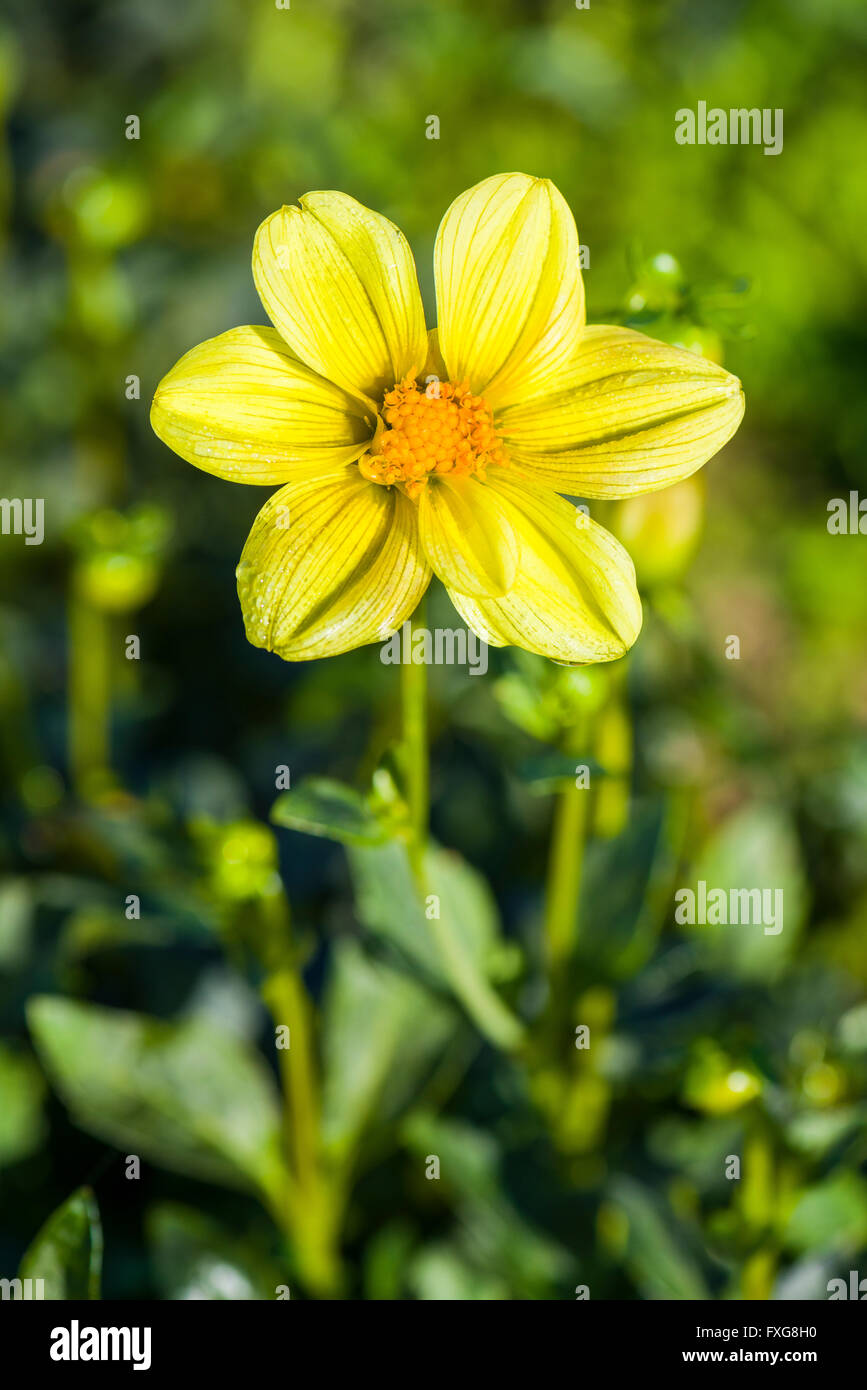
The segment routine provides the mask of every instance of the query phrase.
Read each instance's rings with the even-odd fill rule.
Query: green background
[[[593,514],[631,539],[645,601],[645,629],[628,661],[577,677],[511,651],[493,652],[488,676],[432,667],[433,830],[494,892],[468,910],[482,968],[529,1025],[536,1049],[512,1059],[488,1045],[400,943],[392,866],[383,855],[317,838],[277,829],[280,864],[321,1025],[334,1144],[352,1147],[355,1169],[343,1233],[344,1293],[357,1298],[562,1299],[587,1284],[592,1298],[826,1297],[827,1280],[867,1265],[867,1004],[867,595],[864,536],[828,534],[828,501],[865,485],[865,45],[867,13],[858,0],[692,0],[688,3],[339,3],[335,0],[82,3],[6,0],[0,44],[4,496],[45,498],[45,544],[0,536],[0,869],[0,1275],[11,1276],[39,1227],[83,1184],[94,1188],[105,1234],[105,1297],[269,1297],[294,1276],[293,1253],[245,1185],[268,1168],[269,1131],[253,1154],[228,1162],[225,1151],[266,1122],[275,1051],[242,924],[272,842],[249,829],[227,871],[222,826],[269,819],[277,767],[366,789],[398,732],[396,673],[370,649],[294,667],[246,645],[232,572],[265,489],[233,486],[190,469],[150,434],[147,407],[158,380],[189,347],[236,324],[264,322],[249,270],[253,233],[264,216],[313,188],[340,188],[395,220],[410,238],[433,323],[432,246],[441,214],[460,191],[496,171],[519,170],[553,179],[570,203],[591,261],[585,275],[589,322],[620,322],[721,358],[744,382],[747,416],[735,440],[701,474],[701,535],[676,498],[653,515],[593,506]],[[563,770],[564,732],[593,711],[586,759],[599,769],[566,1030],[547,1036],[540,923],[553,794]],[[714,884],[785,886],[785,931],[679,929],[673,891],[702,877]],[[204,1019],[245,1050],[224,1062],[202,1041],[148,1071],[132,1045],[102,1034],[103,1016],[27,1002],[46,994],[163,1019],[179,1030]],[[675,110],[697,104],[783,109],[784,151],[675,144]],[[90,1278],[96,1234],[93,1201],[79,1197],[65,1213],[67,1292]],[[202,1095],[226,1120],[220,1160],[208,1163],[184,1131]],[[124,1155],[147,1154],[138,1182],[125,1178]],[[573,1024],[591,1025],[590,1051],[571,1047]],[[430,624],[458,622],[439,593]],[[141,661],[123,659],[128,634],[141,637]],[[424,1178],[429,1153],[442,1158],[440,1181]],[[740,1182],[724,1175],[729,1154],[743,1158]],[[141,920],[124,917],[128,894],[141,897]],[[125,139],[127,116],[139,116],[140,139]],[[80,743],[69,759],[70,710]]]

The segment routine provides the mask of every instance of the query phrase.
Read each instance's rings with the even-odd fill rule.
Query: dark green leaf
[[[405,848],[396,843],[376,848],[351,848],[349,857],[355,885],[357,913],[365,926],[389,941],[431,981],[452,991],[485,1034],[500,1046],[513,1047],[521,1036],[521,1027],[490,986],[489,978],[498,972],[507,946],[500,935],[495,903],[484,880],[457,854],[432,845],[425,856],[423,893],[415,886]]]
[[[45,996],[32,1000],[28,1012],[31,1030],[46,1067],[78,1125],[128,1151],[143,1154],[173,1169],[231,1185],[254,1186],[277,1202],[284,1191],[279,1102],[273,1083],[260,1057],[237,1037],[197,1021],[169,1023],[128,1012],[106,1009],[61,998]]]
[[[610,1197],[616,1209],[625,1217],[627,1230],[624,1261],[644,1300],[706,1300],[709,1295],[703,1276],[672,1214],[640,1184],[629,1178],[618,1178],[610,1186]]]
[[[276,1266],[247,1240],[241,1240],[205,1215],[181,1205],[166,1203],[156,1207],[148,1214],[147,1231],[158,1283],[164,1298],[171,1300],[242,1301],[274,1299],[284,1276]]]
[[[420,1079],[454,1031],[456,1020],[453,1013],[408,976],[366,957],[358,943],[344,938],[336,943],[324,1010],[325,1076],[323,1098],[323,1134],[326,1142],[339,1154],[349,1153],[374,1115],[382,1122],[397,1113],[411,1096]]]
[[[520,779],[528,784],[531,790],[539,794],[547,794],[563,788],[575,786],[578,768],[586,768],[594,782],[608,775],[604,768],[591,757],[567,755],[553,750],[526,759],[519,765],[517,772]]]
[[[615,839],[599,841],[588,846],[580,901],[578,938],[580,955],[597,969],[603,965],[616,976],[632,974],[646,961],[668,912],[669,900],[659,901],[660,887],[667,893],[671,887],[665,871],[670,867],[664,832],[665,826],[663,808],[658,804],[642,808],[624,832]]]
[[[43,1297],[47,1300],[99,1300],[103,1244],[99,1213],[92,1191],[83,1186],[49,1217],[25,1253],[19,1271],[19,1277],[44,1281]]]
[[[294,789],[281,793],[271,808],[270,818],[275,824],[309,834],[335,840],[348,845],[376,845],[384,843],[389,837],[389,827],[371,809],[365,797],[348,786],[328,779],[309,779]]]
[[[698,924],[682,928],[703,943],[710,963],[742,979],[773,979],[792,955],[804,924],[807,907],[807,891],[797,832],[786,809],[769,803],[754,803],[741,810],[724,822],[704,847],[689,879],[683,885],[697,891],[698,882],[704,880],[708,891],[721,888],[728,896],[732,890],[766,890],[774,915],[780,906],[780,921],[727,925]]]

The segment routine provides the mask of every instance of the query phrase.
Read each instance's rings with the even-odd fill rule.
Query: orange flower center
[[[486,466],[505,463],[504,454],[494,427],[492,413],[484,397],[473,395],[466,382],[458,383],[434,381],[421,390],[414,379],[407,377],[385,394],[382,414],[387,427],[378,434],[370,451],[359,460],[360,473],[370,481],[387,486],[401,484],[409,498],[417,498],[431,473],[485,476]]]

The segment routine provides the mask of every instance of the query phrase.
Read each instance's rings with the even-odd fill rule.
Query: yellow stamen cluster
[[[492,413],[484,397],[473,395],[466,382],[458,383],[434,381],[421,390],[413,378],[407,377],[385,394],[382,414],[387,428],[380,433],[371,451],[359,459],[359,470],[369,481],[388,486],[401,483],[410,499],[417,497],[431,473],[477,475],[484,479],[486,466],[505,463],[504,454],[494,427]]]

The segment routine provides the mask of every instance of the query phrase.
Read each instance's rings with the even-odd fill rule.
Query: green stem
[[[412,660],[401,665],[402,732],[406,759],[407,794],[410,826],[410,858],[415,874],[420,874],[428,835],[429,805],[428,737],[427,718],[427,671],[425,663],[415,664]],[[410,655],[412,655],[412,637],[417,629],[424,628],[426,605],[423,597],[410,624]]]
[[[544,933],[549,971],[556,972],[572,954],[577,939],[579,903],[588,817],[588,789],[571,786],[561,790],[556,797],[547,883]]]
[[[777,1178],[773,1136],[769,1123],[755,1106],[751,1106],[745,1117],[741,1181],[737,1183],[736,1202],[745,1239],[753,1248],[742,1264],[740,1297],[746,1300],[771,1300],[778,1258],[773,1237],[774,1212],[778,1209]]]
[[[276,1025],[287,1025],[289,1032],[289,1046],[278,1049],[278,1060],[286,1103],[287,1148],[291,1157],[293,1170],[299,1189],[311,1187],[315,1183],[317,1167],[318,1101],[312,1049],[310,1010],[305,991],[296,971],[283,969],[269,975],[263,985],[263,996]]]
[[[401,666],[402,728],[406,767],[406,790],[409,813],[409,858],[417,893],[423,905],[430,895],[425,860],[428,841],[429,809],[428,737],[427,726],[427,672],[424,664],[406,663]],[[434,917],[428,923],[454,991],[482,1033],[500,1048],[516,1048],[523,1038],[522,1026],[467,957],[464,946],[447,920]],[[425,624],[424,599],[411,622],[410,637]]]
[[[275,1025],[288,1027],[288,1046],[278,1048],[278,1061],[283,1089],[286,1144],[293,1187],[285,1211],[278,1213],[295,1245],[302,1276],[314,1292],[325,1297],[333,1296],[341,1284],[337,1243],[338,1203],[334,1201],[321,1156],[319,1084],[314,1044],[312,1010],[291,943],[289,905],[282,891],[259,901],[269,943],[270,966],[262,987],[262,994]]]
[[[740,1298],[745,1301],[771,1301],[777,1272],[777,1255],[772,1249],[760,1249],[745,1260],[741,1273]]]

